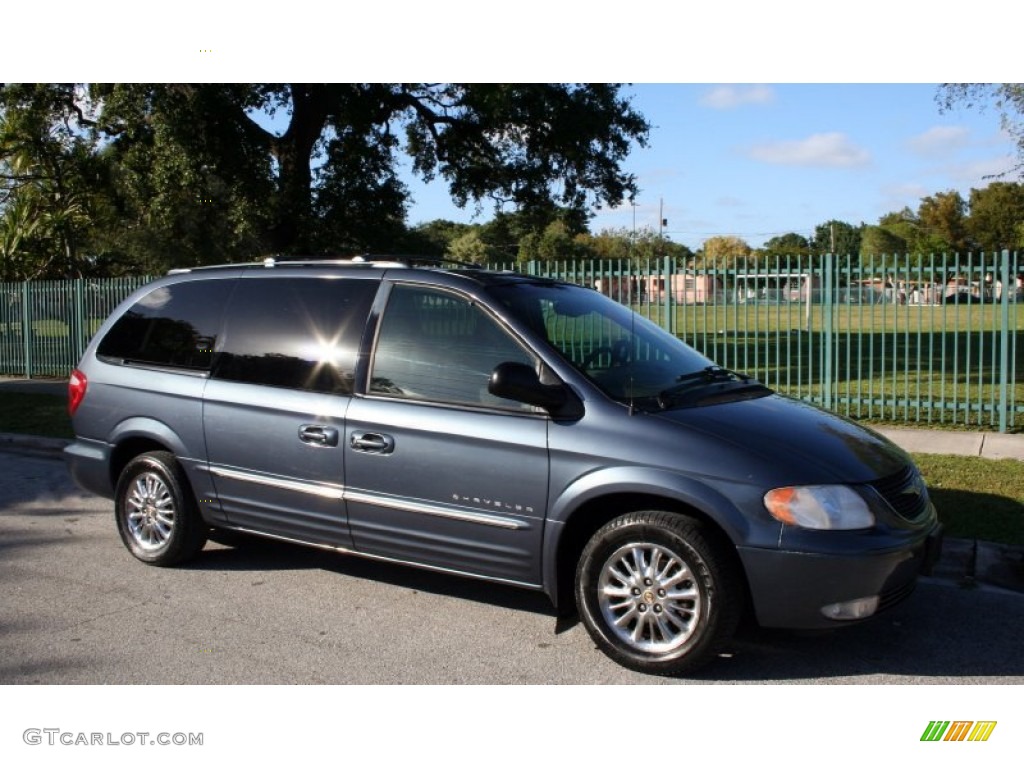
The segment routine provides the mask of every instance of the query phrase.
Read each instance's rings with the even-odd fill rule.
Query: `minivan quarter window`
[[[195,371],[208,371],[211,367],[221,319],[234,280],[209,280],[208,281],[174,283],[157,288],[141,298],[126,311],[100,341],[96,354],[105,361],[132,364],[146,364]]]

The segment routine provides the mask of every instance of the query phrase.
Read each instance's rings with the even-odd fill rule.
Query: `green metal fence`
[[[959,256],[882,256],[854,266],[852,259],[829,255],[806,258],[791,258],[688,269],[669,260],[638,263],[622,261],[509,265],[504,268],[586,284],[628,305],[676,334],[721,365],[754,375],[772,388],[857,419],[1015,431],[1024,426],[1024,312],[1024,260],[1013,252]]]
[[[106,317],[120,301],[151,278],[135,277],[115,279],[84,279],[60,281],[35,281],[19,283],[0,283],[0,374],[31,377],[67,376],[83,353],[89,339]]]
[[[693,268],[669,260],[643,261],[536,262],[503,267],[540,276],[551,276],[594,287],[665,327],[723,366],[751,373],[776,390],[854,418],[920,425],[950,425],[1018,432],[1024,422],[1024,261],[1016,252],[959,256],[882,256],[854,267],[853,260],[829,255]],[[150,278],[0,283],[0,374],[24,376],[66,376],[77,362],[92,334],[115,305]]]

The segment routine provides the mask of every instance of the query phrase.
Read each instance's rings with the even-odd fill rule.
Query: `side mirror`
[[[562,384],[544,384],[534,369],[526,364],[511,362],[505,362],[500,364],[493,370],[488,383],[488,391],[496,396],[540,407],[550,412],[561,409],[568,400],[568,393]]]

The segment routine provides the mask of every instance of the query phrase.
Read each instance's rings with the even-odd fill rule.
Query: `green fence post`
[[[827,410],[831,410],[833,406],[833,354],[834,328],[833,297],[834,269],[834,254],[826,253],[823,258],[822,310],[823,326],[822,330],[823,338],[822,392],[824,400],[823,404]],[[808,293],[813,294],[813,281],[808,279]]]
[[[21,327],[22,333],[24,374],[26,378],[32,378],[32,346],[31,339],[30,282],[25,280],[22,285],[22,310]]]
[[[1003,250],[1001,254],[1001,278],[1002,287],[1000,299],[1001,308],[999,355],[1000,353],[999,375],[999,433],[1006,433],[1008,428],[1008,410],[1010,330],[1009,307],[1009,297],[1011,290],[1015,290],[1015,279],[1011,283],[1009,250]]]
[[[84,352],[86,330],[83,285],[83,278],[77,278],[74,283],[73,300],[74,308],[72,330],[72,339],[73,343],[72,350],[76,364]]]
[[[667,330],[674,335],[676,334],[676,304],[674,296],[675,286],[675,272],[672,263],[672,258],[665,255],[663,263],[663,268],[666,279],[665,281],[666,289],[665,299],[666,299]]]

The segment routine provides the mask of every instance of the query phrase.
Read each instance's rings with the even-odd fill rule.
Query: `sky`
[[[642,84],[624,85],[623,92],[652,125],[647,147],[634,147],[623,167],[637,178],[636,227],[658,229],[659,218],[667,219],[666,236],[695,250],[710,236],[738,236],[756,248],[774,236],[793,232],[810,238],[816,226],[834,218],[852,224],[876,224],[882,215],[908,207],[916,211],[923,197],[955,189],[967,200],[971,189],[989,185],[992,176],[1010,170],[1016,162],[1015,144],[1000,128],[999,114],[993,109],[959,108],[941,114],[937,101],[938,84]],[[444,184],[424,185],[407,177],[415,199],[408,216],[411,224],[438,218],[479,223],[491,219],[494,208],[485,208],[478,217],[472,206],[460,210],[450,203]],[[635,210],[627,203],[617,208],[596,210],[590,230],[633,228]]]

